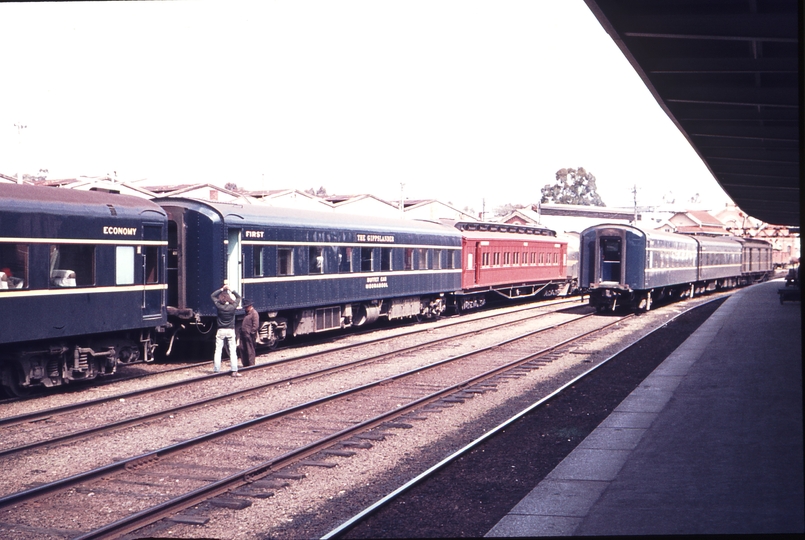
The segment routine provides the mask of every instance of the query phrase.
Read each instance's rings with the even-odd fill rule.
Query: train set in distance
[[[662,298],[682,298],[765,279],[772,271],[771,244],[756,239],[696,237],[650,231],[626,225],[602,224],[582,231],[579,244],[544,228],[481,222],[435,222],[355,216],[177,198],[145,199],[117,194],[11,184],[0,185],[0,299],[3,316],[0,326],[0,383],[6,392],[18,396],[38,387],[55,387],[114,373],[118,367],[170,355],[177,340],[211,340],[216,311],[209,295],[225,281],[253,303],[260,316],[259,341],[270,348],[288,337],[405,318],[429,319],[482,307],[492,299],[546,298],[583,292],[600,312],[622,306],[643,311]]]

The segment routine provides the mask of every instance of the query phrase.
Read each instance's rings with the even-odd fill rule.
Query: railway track
[[[164,379],[174,379],[183,374],[193,376],[212,365],[212,360],[207,360],[176,366],[157,364],[139,364],[123,368],[115,374],[83,385],[75,385],[48,392],[34,393],[29,396],[0,399],[0,410],[28,409],[32,412],[22,414],[6,413],[6,417],[32,417],[36,415],[36,409],[40,409],[44,415],[63,407],[66,409],[71,406],[81,407],[85,404],[93,404],[105,400],[125,399],[129,394],[136,395],[137,391],[121,392],[118,388],[139,387],[145,381],[156,386],[170,386],[160,381]],[[512,313],[538,311],[563,306],[582,306],[580,297],[566,297],[564,298],[495,309],[486,309],[459,316],[445,317],[427,324],[413,323],[398,323],[394,326],[400,331],[413,335],[429,331],[433,324],[444,326],[460,325],[471,321],[491,319]],[[357,341],[387,329],[375,326],[369,328],[353,329],[341,334],[331,333],[319,338],[308,338],[276,349],[258,348],[258,354],[271,350],[272,357],[280,356],[293,357],[292,351],[301,347],[308,348],[312,346],[324,345],[328,348],[339,347],[338,342],[346,340]],[[102,398],[86,397],[98,393],[109,394]],[[48,406],[52,402],[67,402],[67,405]],[[0,426],[7,422],[7,418],[0,418]],[[148,367],[146,372],[131,373]],[[367,342],[375,341],[370,338]]]
[[[372,538],[479,537],[483,536],[527,494],[652,371],[723,302],[724,298],[717,298],[675,316],[639,339],[624,343],[620,350],[550,393],[532,402],[525,401],[515,413],[407,482],[380,497],[336,526],[314,535],[323,539],[346,538]],[[482,499],[480,493],[496,493],[494,497]]]
[[[470,318],[461,318],[440,321],[437,325],[420,325],[402,332],[365,340],[360,334],[348,336],[351,342],[339,345],[329,345],[321,350],[288,356],[249,368],[242,368],[243,372],[276,370],[280,365],[284,370],[290,364],[313,359],[332,353],[350,351],[353,355],[357,349],[389,343],[387,348],[394,352],[401,348],[395,343],[401,339],[411,339],[419,335],[427,335],[436,330],[482,322],[486,332],[503,326],[550,315],[554,311],[541,308],[567,304],[568,300],[555,303],[509,309]],[[0,444],[0,456],[13,443],[14,437],[12,427],[40,422],[49,422],[48,431],[53,432],[52,420],[66,413],[78,411],[97,419],[99,414],[92,408],[114,403],[127,403],[131,408],[133,398],[150,399],[162,392],[175,392],[182,387],[202,383],[225,376],[206,373],[199,376],[199,367],[208,367],[212,362],[204,362],[161,372],[188,372],[192,378],[174,378],[171,382],[142,387],[129,391],[111,393],[101,398],[89,399],[82,396],[61,405],[0,417],[0,427],[4,428],[5,439]],[[475,330],[457,333],[449,333],[447,337],[425,340],[416,347],[425,347],[443,341],[473,334]],[[223,399],[241,394],[241,392],[222,394],[212,389],[213,399]],[[27,431],[22,435],[27,444],[31,444],[32,433]],[[155,412],[170,413],[179,409],[162,408]],[[352,364],[370,361],[383,356],[376,355]],[[137,416],[129,419],[134,422],[146,420],[145,416]],[[124,413],[115,409],[111,415],[116,418]],[[519,318],[507,318],[520,314],[526,315]],[[493,320],[501,318],[501,322],[484,322]],[[334,369],[342,365],[336,363]]]
[[[107,513],[116,515],[122,506],[132,508],[135,524],[96,526],[79,525],[80,530],[96,528],[87,537],[118,533],[127,528],[141,526],[143,520],[148,521],[235,487],[238,483],[253,484],[254,480],[335,444],[348,444],[345,440],[371,430],[377,426],[473,384],[477,384],[517,365],[532,361],[534,353],[504,362],[504,349],[508,347],[516,352],[523,342],[540,332],[530,331],[521,336],[478,350],[452,357],[366,384],[267,414],[254,419],[147,453],[118,461],[54,483],[7,495],[0,500],[5,518],[2,526],[18,532],[25,524],[10,525],[11,516],[17,514],[22,522],[34,503],[40,509],[45,496],[58,515],[65,509],[57,503],[61,499],[84,495],[88,499],[98,493],[114,493],[117,500],[114,511],[107,508]],[[258,454],[275,456],[254,466],[254,459],[246,459],[250,466],[220,475],[213,483],[198,477],[199,467],[207,473],[216,468],[214,463],[199,463],[198,456],[218,456],[227,451],[219,447],[236,446],[244,430],[257,430],[259,425],[263,433],[256,440],[279,439],[293,444],[289,447],[267,448],[264,444]],[[141,475],[173,479],[163,498],[168,499],[152,506],[138,504],[138,491],[125,490],[125,486],[155,486],[153,482],[143,481]],[[325,420],[318,416],[327,408],[341,412]],[[318,429],[299,429],[300,416],[308,424],[318,425]],[[489,370],[489,361],[494,356],[500,365]],[[37,523],[49,521],[37,511]],[[349,411],[349,420],[338,419],[345,411]],[[430,382],[423,383],[421,377],[427,371]],[[90,513],[94,519],[103,514],[102,510]],[[307,431],[312,434],[300,441],[300,434]],[[407,397],[407,404],[398,403],[404,393]],[[484,393],[489,388],[477,387],[474,391]],[[282,432],[282,424],[288,424],[290,431]],[[466,365],[460,370],[455,367],[461,361]],[[188,467],[196,471],[196,476],[187,473]],[[327,430],[327,436],[311,435]],[[470,369],[471,358],[475,358],[475,367]],[[542,354],[557,347],[551,344]],[[360,419],[356,420],[354,411],[360,411]],[[471,377],[459,372],[473,371]],[[205,483],[203,487],[194,487],[199,482]],[[466,394],[455,399],[467,399]],[[255,440],[253,432],[248,440]],[[618,321],[607,321],[610,326]],[[344,422],[351,425],[344,429]]]

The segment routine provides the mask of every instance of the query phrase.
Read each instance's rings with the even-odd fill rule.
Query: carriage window
[[[536,252],[531,252],[530,257],[530,261],[532,265],[535,264],[536,264]]]
[[[500,254],[499,252],[495,252],[493,255],[493,265],[500,265]]]
[[[92,286],[95,282],[95,247],[90,245],[83,245],[64,244],[50,246],[50,285],[56,287]]]
[[[544,253],[540,252],[542,253],[539,253],[539,264],[544,264]]]
[[[352,257],[353,255],[353,247],[338,247],[338,255],[339,273],[349,273],[353,271]]]
[[[518,263],[519,265],[519,252],[514,252],[513,255],[513,264],[517,265]]]
[[[427,256],[427,250],[424,248],[418,248],[418,264],[417,268],[421,270],[427,269],[428,265]]]
[[[447,253],[447,263],[446,268],[449,269],[453,269],[454,267],[454,253],[452,250],[448,250]]]
[[[129,285],[134,284],[134,271],[135,261],[134,263],[135,249],[133,246],[116,246],[116,285]]]
[[[373,248],[361,248],[361,271],[365,272],[369,272],[373,271]]]
[[[263,246],[253,246],[253,275],[256,277],[265,276],[265,271],[263,257]]]
[[[292,248],[277,248],[277,276],[284,276],[293,275],[293,252]]]
[[[405,248],[404,257],[404,270],[408,271],[413,270],[414,248]]]
[[[392,271],[392,248],[381,248],[381,271]]]
[[[490,256],[489,252],[485,252],[483,253],[482,254],[482,267],[487,267],[489,266]]]
[[[27,287],[28,263],[28,244],[14,244],[0,243],[0,291],[12,289],[21,289]]]
[[[319,274],[323,273],[323,248],[316,246],[309,246],[309,274]]]
[[[442,267],[442,250],[437,249],[432,252],[434,253],[433,260],[433,268],[436,269],[441,269]]]
[[[504,255],[504,265],[509,265],[510,263],[511,253],[509,252],[505,252]]]
[[[155,284],[159,282],[158,263],[159,260],[158,255],[158,246],[145,246],[144,250],[145,256],[144,266],[145,268],[145,284]]]

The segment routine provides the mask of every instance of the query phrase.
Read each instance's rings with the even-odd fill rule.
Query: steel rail
[[[388,352],[301,374],[200,400],[170,408],[67,434],[6,449],[0,450],[0,458],[25,451],[84,438],[90,435],[113,431],[131,425],[140,423],[167,415],[259,392],[270,388],[335,372],[378,361],[383,358],[428,347],[477,333],[473,330],[440,338]],[[502,322],[485,328],[490,329],[525,322],[550,314],[552,313],[541,313],[513,321]],[[200,378],[196,378],[166,385],[168,389],[183,384],[195,382]],[[151,392],[147,390],[140,391],[135,395],[142,395],[163,391],[166,387],[159,387]],[[333,351],[310,353],[314,356],[329,354]],[[365,343],[348,345],[347,349],[366,345]],[[543,331],[550,330],[553,326],[538,330]],[[70,405],[68,410],[74,410],[75,406]],[[383,340],[391,338],[380,338]]]
[[[160,458],[210,440],[254,426],[258,424],[350,395],[403,378],[464,358],[476,355],[525,338],[543,329],[524,334],[487,347],[445,359],[351,389],[301,404],[166,447],[51,483],[39,486],[0,498],[0,508],[41,497],[53,492],[61,491],[101,476],[118,473],[127,468],[155,461]],[[198,501],[215,495],[224,484],[231,487],[235,477],[241,485],[251,482],[256,474],[268,475],[272,470],[324,448],[340,438],[345,438],[383,422],[389,417],[402,415],[410,410],[498,374],[592,334],[619,323],[621,318],[604,326],[574,337],[488,371],[387,412],[360,424],[327,436],[317,441],[227,478],[211,483],[190,495],[186,494],[156,506],[152,512],[175,512],[182,507],[183,501]],[[126,523],[138,522],[135,529],[158,519],[143,517],[147,510],[123,519],[113,527],[119,534]],[[553,326],[558,327],[581,319],[577,319]],[[107,531],[106,527],[97,531]]]
[[[252,482],[272,472],[320,451],[338,441],[380,425],[390,419],[404,415],[417,408],[473,385],[484,381],[595,333],[600,332],[633,316],[631,314],[598,328],[584,333],[502,365],[418,399],[407,404],[350,427],[329,435],[292,451],[207,485],[121,519],[79,536],[75,540],[114,538],[136,530],[217,495]],[[440,365],[497,348],[502,345],[529,337],[528,333],[491,346],[455,356],[372,383],[310,402],[317,405],[333,399],[415,374]],[[246,423],[250,425],[264,420],[260,418]],[[576,320],[554,326],[559,326],[580,320]],[[291,409],[301,410],[301,405]]]
[[[163,455],[168,455],[213,439],[251,427],[267,421],[271,420],[345,396],[349,395],[436,367],[473,355],[478,354],[550,329],[574,322],[593,315],[589,314],[578,318],[507,339],[501,342],[466,353],[444,359],[350,389],[300,404],[199,436],[156,450],[151,451],[91,470],[49,483],[44,484],[22,491],[0,497],[0,508],[42,496],[52,492],[62,490],[82,482],[138,464],[154,460]],[[551,350],[565,343],[564,342],[545,350]],[[623,320],[619,319],[604,328]],[[579,339],[584,336],[580,336],[571,340]]]
[[[33,412],[0,419],[0,426],[4,426],[35,421],[66,412],[82,408],[135,397],[173,388],[187,384],[222,376],[224,372],[199,376],[150,388],[133,391]],[[397,338],[426,332],[435,328],[418,325],[414,329],[391,336],[381,337],[357,343],[338,346],[322,351],[302,354],[253,366],[240,368],[241,372],[268,368],[314,357],[323,354],[342,351],[363,346],[377,344]],[[455,321],[442,321],[436,329],[507,315],[524,311],[535,310],[543,306],[530,306],[501,313],[486,315],[472,319],[462,318]],[[205,362],[182,367],[177,370],[194,368],[209,362]],[[494,325],[489,328],[494,328],[501,325]],[[543,315],[551,314],[557,312],[550,312]]]
[[[720,300],[720,298],[715,298],[679,313],[660,326],[630,343],[602,361],[558,388],[546,396],[533,403],[463,447],[456,451],[385,496],[322,536],[320,540],[329,540],[347,532],[362,521],[415,485],[432,476],[439,470],[466,454],[486,440],[494,436],[524,416],[552,400],[580,381],[590,376],[603,366],[657,331],[662,329],[679,317],[711,302]]]

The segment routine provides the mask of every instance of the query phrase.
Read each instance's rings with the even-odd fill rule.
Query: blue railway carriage
[[[716,237],[694,236],[692,238],[698,242],[698,274],[696,282],[692,285],[694,294],[698,294],[719,289],[731,288],[737,286],[740,280],[742,251],[741,244],[733,237]]]
[[[634,309],[650,310],[651,302],[670,295],[682,297],[692,294],[690,284],[695,283],[699,278],[697,265],[699,244],[693,237],[643,230],[636,227],[618,224],[605,224],[591,227],[581,232],[580,241],[579,286],[589,293],[589,301],[598,311],[613,310],[619,305]]]
[[[289,335],[298,335],[367,324],[382,318],[435,317],[446,309],[445,295],[461,289],[461,235],[459,231],[435,223],[311,212],[260,205],[213,203],[187,199],[165,198],[157,201],[169,215],[168,313],[176,320],[176,329],[197,328],[196,338],[211,330],[216,311],[209,295],[226,280],[231,288],[253,302],[261,321],[259,342],[272,346]],[[184,332],[184,339],[192,339],[192,333]]]
[[[602,311],[625,305],[630,308],[649,310],[653,301],[666,298],[679,299],[710,291],[729,288],[765,279],[772,272],[771,245],[764,241],[731,237],[692,236],[642,230],[628,225],[604,224],[591,227],[582,232],[580,244],[580,286],[589,292],[591,305]]]
[[[748,238],[735,238],[742,246],[741,269],[740,285],[746,285],[766,280],[774,273],[773,246],[768,242],[763,240]]]
[[[167,216],[160,207],[147,200],[123,195],[11,184],[0,185],[0,365],[3,388],[18,395],[35,386],[51,387],[115,372],[117,365],[153,360],[156,332],[164,331],[167,322],[165,259],[167,244]]]

